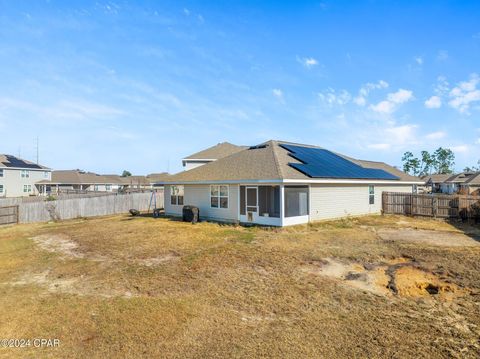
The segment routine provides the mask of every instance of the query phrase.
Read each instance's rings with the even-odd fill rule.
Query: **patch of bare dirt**
[[[49,293],[61,293],[78,295],[83,296],[98,296],[106,298],[115,297],[125,297],[127,298],[135,296],[130,291],[126,291],[109,288],[107,288],[103,285],[98,285],[89,278],[81,276],[82,277],[72,278],[56,277],[48,270],[38,273],[27,273],[23,275],[16,281],[8,283],[7,284],[18,286],[23,286],[34,285],[45,289]]]
[[[308,265],[301,268],[302,271],[310,274],[321,275],[340,280],[344,285],[382,295],[390,295],[390,292],[387,287],[390,278],[385,273],[386,267],[380,266],[367,270],[363,265],[356,263],[348,263],[332,258],[326,258],[321,261],[313,261]]]
[[[437,277],[437,275],[421,267],[419,264],[408,258],[401,257],[374,263],[359,263],[343,261],[333,258],[325,258],[319,261],[313,261],[306,265],[300,268],[301,272],[329,277],[337,280],[344,285],[352,288],[370,292],[378,295],[408,297],[432,297],[443,299],[448,299],[468,293],[468,289],[463,289],[452,283],[449,283]]]
[[[459,232],[438,231],[432,230],[419,230],[407,228],[397,229],[382,229],[377,230],[377,234],[384,240],[393,241],[399,241],[414,242],[438,246],[453,247],[466,247],[479,246],[480,243],[471,237]]]
[[[32,239],[37,245],[41,249],[52,253],[56,253],[60,254],[64,258],[83,258],[84,254],[79,251],[77,243],[71,240],[68,236],[64,235],[56,234],[44,234],[33,237]]]
[[[434,295],[444,298],[448,298],[463,294],[465,291],[461,289],[453,283],[447,283],[441,280],[434,274],[422,269],[410,266],[402,266],[395,269],[393,273],[391,284],[393,283],[397,294],[403,297],[428,297]]]
[[[162,256],[160,256],[149,258],[144,259],[134,260],[135,263],[145,266],[150,267],[157,266],[167,262],[178,260],[181,257],[176,253],[169,253]]]

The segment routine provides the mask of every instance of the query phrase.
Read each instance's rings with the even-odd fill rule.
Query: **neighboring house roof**
[[[275,141],[271,140],[260,145],[250,147],[225,157],[196,168],[173,175],[163,183],[215,182],[228,181],[259,181],[304,180],[307,182],[314,180],[323,180],[316,178],[312,178],[306,175],[289,165],[291,163],[302,163],[290,155],[289,151],[279,145],[286,144],[292,144],[284,141]],[[390,182],[403,181],[421,183],[420,179],[409,175],[397,169],[382,162],[364,161],[337,154],[338,155],[363,167],[368,168],[382,169],[399,178]],[[315,148],[321,147],[297,144],[297,145]]]
[[[247,148],[246,146],[239,146],[232,144],[228,142],[223,142],[216,145],[201,151],[193,154],[183,159],[184,160],[215,160],[231,155]]]
[[[142,185],[146,186],[150,185],[150,183],[146,178],[145,176],[135,175],[131,175],[133,176],[120,177],[123,184],[130,185]]]
[[[111,175],[101,175],[94,173],[90,172],[86,172],[78,170],[58,170],[56,171],[52,171],[51,180],[43,180],[36,183],[43,184],[62,184],[66,185],[75,184],[121,184],[122,182],[118,178],[121,176]]]
[[[41,169],[50,170],[50,168],[37,164],[33,162],[21,159],[12,155],[4,154],[0,154],[0,168],[12,168],[35,169]]]
[[[472,179],[472,178],[476,176],[476,173],[472,172],[464,172],[457,174],[453,175],[444,182],[449,183],[454,183],[458,184],[465,183]]]
[[[56,171],[52,171],[52,177],[51,181],[47,180],[36,182],[40,184],[63,184],[67,185],[74,184],[108,184],[131,185],[141,185],[148,186],[152,183],[156,183],[165,179],[171,174],[165,173],[161,173],[151,174],[147,176],[130,176],[124,177],[112,174],[100,175],[95,173],[76,170],[60,170]]]
[[[167,179],[172,175],[166,172],[161,172],[163,173],[152,173],[147,175],[146,178],[149,183],[154,183],[165,180],[169,180]]]
[[[480,186],[480,172],[477,172],[471,176],[465,183],[466,184],[473,186]]]
[[[430,175],[424,176],[422,178],[423,181],[424,179],[425,183],[442,183],[452,177],[452,175],[450,174],[434,174]]]

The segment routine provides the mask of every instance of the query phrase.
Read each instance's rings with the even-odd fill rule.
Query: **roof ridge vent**
[[[265,144],[261,144],[259,145],[251,146],[247,149],[251,150],[258,149],[266,148],[269,145]]]

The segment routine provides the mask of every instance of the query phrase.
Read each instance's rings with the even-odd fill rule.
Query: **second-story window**
[[[21,173],[21,177],[24,178],[29,178],[29,170],[22,170]]]
[[[2,169],[0,169],[0,177],[3,177],[4,175],[4,170]]]

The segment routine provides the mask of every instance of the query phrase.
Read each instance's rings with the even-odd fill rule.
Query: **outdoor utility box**
[[[199,208],[195,206],[188,205],[184,205],[186,206],[183,206],[183,221],[186,222],[197,223],[199,220]]]

